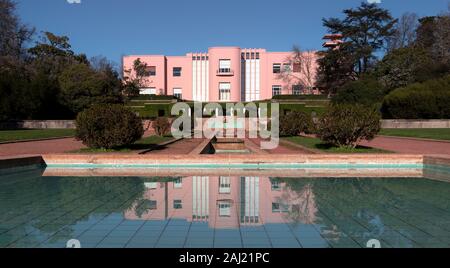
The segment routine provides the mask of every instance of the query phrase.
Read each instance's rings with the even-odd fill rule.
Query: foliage
[[[317,128],[317,133],[319,138],[324,141],[340,147],[356,148],[359,141],[373,139],[380,130],[380,122],[381,118],[378,111],[372,108],[361,105],[336,104],[331,106],[319,120]]]
[[[338,33],[343,35],[343,41],[349,44],[356,60],[356,69],[358,74],[367,73],[370,69],[371,60],[374,59],[374,53],[384,47],[386,40],[394,34],[393,28],[397,21],[391,15],[389,11],[381,8],[376,4],[371,4],[363,2],[357,9],[347,9],[343,11],[345,18],[342,20],[337,18],[323,19],[324,26],[328,28],[329,32],[334,34]]]
[[[382,108],[383,117],[387,119],[450,119],[450,75],[443,78],[430,80],[423,83],[415,83],[402,88],[396,89],[386,96],[383,103]]]
[[[340,88],[336,95],[333,96],[332,101],[334,103],[342,103],[355,104],[357,103],[370,106],[376,104],[381,104],[384,96],[384,88],[375,78],[371,77],[364,77],[358,80],[350,82],[346,84]]]
[[[112,85],[108,83],[107,77],[104,73],[93,70],[89,65],[79,63],[69,66],[63,71],[59,77],[59,82],[61,89],[61,93],[62,101],[74,114],[78,113],[94,104],[105,103],[120,103],[120,98],[117,91],[117,84]]]
[[[143,62],[138,57],[133,63],[133,68],[131,69],[124,70],[125,73],[124,80],[123,94],[129,97],[134,97],[139,96],[141,88],[145,87],[147,82],[148,73],[147,71],[148,67],[147,63]]]
[[[102,104],[100,105],[96,105],[82,112],[77,116],[76,123],[77,128],[76,133],[76,137],[84,142],[84,144],[91,148],[102,148],[109,149],[132,144],[141,138],[144,132],[142,121],[130,110],[121,105]]]
[[[390,51],[377,65],[375,72],[379,78],[381,83],[388,89],[392,89],[405,86],[412,83],[416,82],[419,76],[431,71],[434,68],[427,68],[434,64],[426,50],[420,47],[411,46],[397,49]]]
[[[327,90],[329,94],[335,94],[339,88],[346,83],[357,79],[357,74],[354,67],[356,59],[355,55],[352,50],[351,43],[345,43],[340,46],[340,48],[335,50],[323,51],[319,53],[318,65],[319,65],[318,69],[317,82],[318,86]]]
[[[171,127],[171,125],[167,117],[158,117],[152,124],[152,126],[154,129],[157,135],[162,136],[166,135],[169,131]]]
[[[328,100],[328,96],[324,95],[276,95],[271,99],[276,100]]]
[[[284,115],[280,116],[280,136],[296,136],[302,133],[312,133],[314,130],[314,124],[311,116],[303,112],[298,112],[294,111]]]

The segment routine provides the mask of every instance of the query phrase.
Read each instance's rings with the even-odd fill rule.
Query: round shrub
[[[376,109],[367,107],[359,104],[355,105],[347,104],[338,104],[330,106],[327,111],[319,120],[317,128],[318,137],[325,142],[341,147],[355,148],[360,141],[365,140],[372,140],[379,132],[381,128],[381,118],[379,113]]]
[[[393,91],[385,97],[381,110],[385,119],[450,119],[450,76],[439,79],[429,80],[423,83],[416,83]]]
[[[171,125],[167,117],[159,117],[152,123],[152,127],[153,127],[155,131],[158,136],[162,136],[167,135],[171,127]]]
[[[280,116],[280,136],[297,136],[301,133],[313,133],[314,124],[311,116],[303,112],[297,111],[292,111],[285,115]]]
[[[144,132],[142,121],[135,113],[121,105],[116,104],[112,105],[102,104],[89,108],[78,114],[76,121],[76,137],[86,145],[91,148],[99,148],[110,149],[132,144],[138,140],[143,136]]]

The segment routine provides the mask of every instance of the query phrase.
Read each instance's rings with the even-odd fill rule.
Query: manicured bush
[[[355,148],[358,142],[365,140],[372,140],[381,128],[380,117],[379,113],[376,109],[361,105],[339,104],[331,105],[327,111],[319,120],[317,127],[317,134],[320,139],[336,146],[342,147]]]
[[[76,121],[76,137],[86,145],[91,148],[102,148],[109,149],[132,144],[141,138],[144,132],[142,121],[137,115],[124,106],[116,104],[112,105],[103,104],[91,107],[78,114]]]
[[[393,91],[384,98],[382,109],[383,118],[388,119],[450,119],[450,75],[443,78],[430,80],[423,83],[416,83]]]
[[[314,124],[311,116],[303,112],[293,111],[285,115],[280,116],[280,136],[297,136],[302,133],[312,133],[314,128]]]
[[[272,100],[325,100],[329,98],[327,97],[329,96],[321,94],[323,95],[279,95],[273,96]]]
[[[171,127],[171,125],[167,117],[158,117],[152,124],[152,126],[154,129],[157,135],[162,136],[167,135]]]

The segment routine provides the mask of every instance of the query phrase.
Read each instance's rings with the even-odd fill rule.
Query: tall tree
[[[24,46],[26,42],[30,41],[31,38],[34,32],[34,29],[29,27],[26,25],[21,23],[19,18],[16,14],[16,3],[11,0],[0,0],[0,57],[8,56],[9,57],[18,58],[24,55],[25,50]]]
[[[343,35],[343,41],[347,43],[351,46],[356,59],[356,69],[359,74],[365,73],[369,71],[371,66],[372,61],[375,57],[374,54],[381,49],[385,48],[386,42],[389,37],[393,36],[394,32],[393,28],[397,20],[392,17],[389,11],[378,7],[378,4],[371,4],[364,2],[357,9],[347,9],[343,11],[346,17],[342,20],[337,18],[323,19],[323,23],[330,33],[336,34],[338,33]]]
[[[339,88],[348,82],[356,80],[359,76],[355,70],[355,63],[357,59],[351,45],[347,42],[342,44],[339,49],[337,49],[319,52],[317,82],[318,86],[328,92],[328,94],[335,94]]]
[[[404,13],[396,24],[394,28],[394,33],[388,40],[388,50],[391,51],[395,49],[404,48],[409,46],[413,44],[416,40],[416,34],[419,23],[419,18],[417,14],[413,13]]]

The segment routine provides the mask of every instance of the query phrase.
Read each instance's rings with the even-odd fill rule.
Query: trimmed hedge
[[[273,100],[324,100],[328,99],[328,96],[326,95],[277,95],[272,97]]]
[[[142,121],[136,114],[129,109],[121,105],[109,105],[103,104],[91,107],[78,114],[76,121],[76,137],[89,147],[98,149],[99,148],[110,149],[132,144],[138,140],[143,136],[144,132]]]
[[[443,78],[430,80],[423,83],[416,83],[393,91],[385,97],[381,110],[384,118],[387,119],[450,119],[450,75]]]

